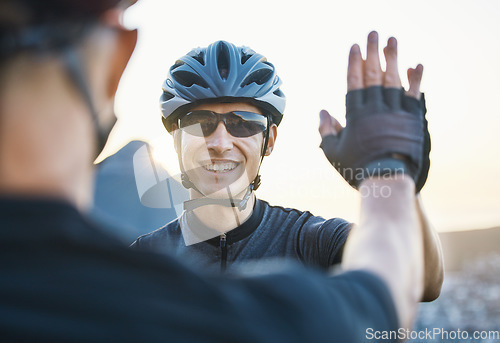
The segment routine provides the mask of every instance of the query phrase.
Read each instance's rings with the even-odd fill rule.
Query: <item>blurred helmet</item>
[[[0,16],[0,24],[3,25],[9,23],[14,25],[23,26],[33,25],[39,23],[43,23],[56,22],[61,20],[76,19],[89,19],[97,17],[108,10],[118,7],[125,9],[135,3],[138,0],[46,0],[42,1],[38,0],[0,0],[0,5],[3,15]]]
[[[89,24],[96,22],[102,14],[111,9],[126,9],[138,0],[6,0],[0,0],[0,57],[8,57],[18,52],[25,51],[49,51],[60,50],[82,38],[88,30]]]

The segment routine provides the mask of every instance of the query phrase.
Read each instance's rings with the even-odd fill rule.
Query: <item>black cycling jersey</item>
[[[338,218],[326,220],[320,217],[313,216],[310,212],[303,212],[298,210],[269,205],[267,202],[257,199],[251,216],[240,226],[228,232],[222,237],[217,237],[196,244],[186,245],[179,222],[179,218],[160,229],[140,237],[131,246],[135,248],[148,249],[177,255],[208,267],[226,263],[229,268],[239,263],[274,258],[297,260],[307,265],[326,269],[341,261],[343,247],[351,226],[348,222]],[[200,221],[196,226],[202,226]],[[195,216],[190,220],[197,220]]]
[[[193,270],[171,257],[147,252],[132,250],[104,234],[69,204],[57,200],[0,198],[0,341],[5,342],[312,342],[350,342],[365,341],[366,329],[381,330],[397,330],[398,324],[394,306],[386,286],[379,278],[368,272],[355,271],[331,277],[294,265],[273,274],[249,277],[225,276],[209,276]]]

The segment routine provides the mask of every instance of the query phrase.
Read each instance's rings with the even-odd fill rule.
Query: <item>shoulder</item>
[[[171,242],[176,239],[182,238],[182,236],[179,223],[179,219],[177,218],[164,226],[156,230],[146,234],[139,236],[131,245],[131,247],[139,248],[153,248],[158,245],[163,245],[167,242]]]
[[[307,219],[314,217],[309,211],[302,211],[297,209],[280,206],[272,205],[267,202],[267,201],[259,199],[260,203],[264,208],[264,218],[277,220],[279,218],[280,220],[284,218],[296,219],[300,218]],[[322,217],[318,217],[317,218],[324,220]]]
[[[259,200],[264,208],[263,221],[280,222],[284,225],[304,226],[309,227],[326,227],[333,228],[331,227],[339,228],[348,227],[352,224],[341,218],[336,218],[326,219],[320,216],[316,216],[310,212],[281,206],[271,205],[266,201],[263,200]]]

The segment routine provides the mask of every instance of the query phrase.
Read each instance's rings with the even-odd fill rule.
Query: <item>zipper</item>
[[[226,235],[227,234],[223,233],[220,235],[220,239],[221,257],[221,270],[223,273],[226,269],[227,261],[227,242]]]

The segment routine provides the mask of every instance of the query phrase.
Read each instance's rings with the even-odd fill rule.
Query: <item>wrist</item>
[[[352,185],[358,190],[363,181],[367,179],[380,179],[389,180],[399,175],[404,175],[412,179],[411,173],[405,160],[403,156],[398,156],[394,155],[394,156],[380,158],[370,162],[366,164],[363,168],[359,168],[353,181]]]
[[[413,199],[415,192],[415,183],[413,179],[407,175],[399,173],[399,174],[379,176],[371,176],[366,178],[360,182],[358,189],[362,197],[385,198],[391,197],[395,194],[405,193],[409,192]]]

